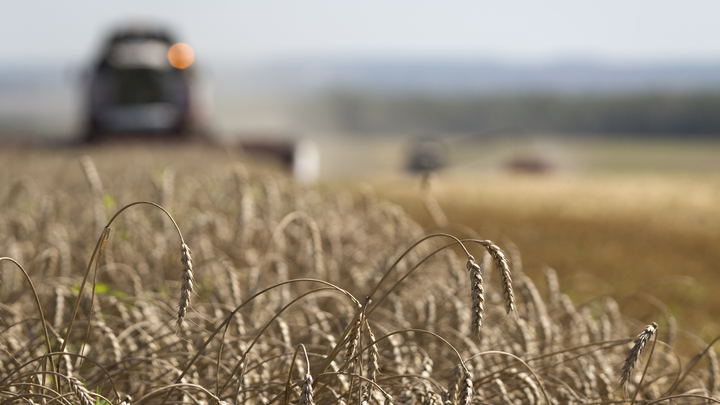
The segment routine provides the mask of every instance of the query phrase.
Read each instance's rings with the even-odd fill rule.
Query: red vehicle
[[[102,138],[136,134],[166,134],[181,137],[198,132],[203,126],[196,73],[192,64],[194,58],[193,51],[187,44],[177,43],[167,31],[158,28],[134,26],[118,30],[108,39],[99,58],[92,68],[87,96],[87,117],[86,140],[93,141]]]

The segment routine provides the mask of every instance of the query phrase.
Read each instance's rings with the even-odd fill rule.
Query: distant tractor
[[[199,131],[203,128],[202,105],[196,73],[193,66],[194,54],[189,45],[176,42],[169,33],[160,28],[144,26],[132,26],[116,30],[106,42],[98,59],[93,65],[89,77],[86,110],[86,141],[125,136],[164,134],[176,137],[186,137]]]

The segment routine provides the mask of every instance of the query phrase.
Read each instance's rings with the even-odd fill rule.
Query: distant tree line
[[[540,132],[579,133],[600,133],[621,136],[720,136],[720,93],[659,93],[604,95],[553,95],[545,94],[474,97],[419,95],[392,95],[364,94],[356,92],[335,92],[325,96],[321,102],[328,113],[332,125],[340,129],[356,132],[450,133],[455,132],[480,134],[500,129]]]

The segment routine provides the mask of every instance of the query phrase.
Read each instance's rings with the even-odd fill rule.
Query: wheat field
[[[562,404],[577,403],[700,404],[720,402],[720,372],[712,341],[681,330],[671,313],[654,312],[647,319],[629,316],[613,294],[600,294],[577,303],[561,290],[557,273],[549,267],[536,271],[513,243],[485,235],[470,225],[442,227],[442,216],[455,220],[446,203],[420,191],[416,199],[441,227],[428,231],[396,204],[383,200],[374,188],[309,187],[296,184],[279,171],[224,150],[163,147],[152,149],[91,149],[56,152],[25,150],[3,152],[6,167],[0,179],[0,271],[0,404],[315,404]]]

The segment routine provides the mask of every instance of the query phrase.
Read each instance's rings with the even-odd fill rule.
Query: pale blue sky
[[[84,61],[92,56],[109,28],[134,16],[161,22],[174,29],[180,39],[192,44],[198,57],[208,60],[242,60],[252,62],[310,56],[484,59],[520,63],[538,63],[584,59],[617,63],[690,62],[719,62],[720,56],[720,1],[603,0],[491,1],[364,0],[360,1],[326,0],[190,1],[158,1],[126,0],[114,2],[93,0],[51,1],[2,1],[0,17],[0,63],[39,60]]]

